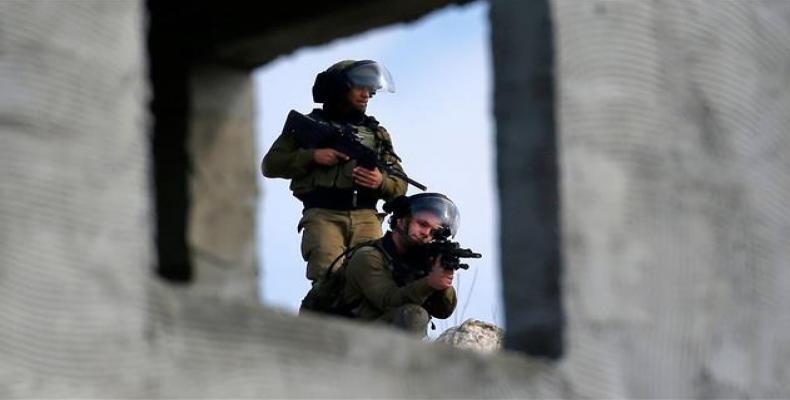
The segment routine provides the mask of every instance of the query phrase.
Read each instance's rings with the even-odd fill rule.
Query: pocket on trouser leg
[[[301,232],[304,229],[310,224],[310,221],[315,219],[318,213],[318,209],[313,208],[307,209],[303,211],[302,216],[299,221],[297,225],[297,233]]]

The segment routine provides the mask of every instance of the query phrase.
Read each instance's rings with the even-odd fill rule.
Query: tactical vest
[[[352,172],[357,164],[355,160],[350,161],[329,167],[314,168],[302,177],[292,179],[290,188],[295,195],[306,193],[318,188],[353,189],[353,183]],[[391,138],[385,129],[372,117],[367,117],[362,125],[351,125],[356,131],[361,143],[377,152],[380,158],[387,160],[397,157],[392,149]],[[325,118],[322,110],[315,109],[308,116],[338,126],[340,125]]]

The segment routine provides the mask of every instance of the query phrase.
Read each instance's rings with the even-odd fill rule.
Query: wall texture
[[[252,261],[238,256],[248,251],[250,232],[223,220],[213,223],[218,232],[192,230],[187,238],[198,262],[192,286],[169,285],[153,273],[154,233],[146,72],[144,10],[137,2],[88,1],[0,1],[0,86],[4,94],[0,107],[0,166],[5,173],[0,183],[0,397],[99,397],[103,398],[216,397],[523,397],[558,397],[549,365],[508,354],[493,358],[423,343],[388,330],[318,318],[295,318],[263,309],[242,285]],[[206,162],[189,171],[191,190],[208,190],[208,203],[193,202],[194,219],[211,224],[222,204],[237,199],[223,197],[224,186],[244,201],[247,185],[234,186],[234,179],[245,176],[245,137],[251,123],[248,77],[231,70],[209,66],[193,70],[194,97],[190,103],[190,150]],[[237,268],[231,277],[223,276],[221,261],[229,260]],[[233,244],[211,238],[224,232],[223,241],[239,232],[241,240]],[[234,207],[231,220],[244,220],[244,207]],[[257,171],[257,162],[250,158],[249,169]],[[237,173],[217,176],[217,170]]]
[[[214,65],[197,65],[192,68],[190,82],[192,102],[189,117],[189,143],[187,147],[192,160],[190,172],[190,197],[191,201],[187,236],[194,272],[190,288],[209,297],[231,299],[258,299],[258,282],[254,257],[256,244],[254,230],[255,223],[256,185],[255,174],[260,172],[255,161],[253,122],[254,122],[252,77],[248,71]]]
[[[559,181],[555,102],[554,48],[549,1],[514,2],[510,1],[492,1],[490,14],[492,53],[494,64],[494,112],[496,120],[497,181],[500,194],[500,239],[503,289],[506,308],[506,346],[535,355],[556,358],[562,356],[564,319],[562,308],[560,282],[562,268],[559,211]]]
[[[0,1],[0,202],[0,397],[287,397],[444,398],[790,397],[789,247],[790,119],[790,4],[782,1],[555,1],[551,3],[554,69],[541,71],[528,58],[536,37],[524,24],[534,19],[532,4],[501,0],[491,2],[497,80],[515,84],[497,86],[497,98],[516,104],[546,98],[544,80],[553,80],[556,109],[545,114],[497,110],[500,143],[534,149],[536,136],[559,156],[553,178],[521,170],[557,187],[558,234],[541,250],[564,263],[556,289],[564,309],[564,356],[553,363],[505,351],[492,357],[423,343],[389,330],[315,317],[296,318],[261,308],[242,284],[252,262],[242,256],[248,243],[225,244],[212,239],[216,231],[189,231],[189,247],[211,257],[197,261],[195,284],[185,287],[166,283],[153,273],[155,241],[146,71],[144,7],[135,1]],[[201,166],[238,171],[231,178],[211,170],[188,171],[192,191],[207,185],[241,188],[239,199],[253,194],[225,179],[249,178],[244,160],[227,160],[228,154],[245,156],[243,134],[249,127],[248,76],[222,67],[205,65],[191,70],[190,150],[213,162]],[[501,187],[504,217],[526,196],[552,196],[511,181],[512,187]],[[503,243],[503,262],[531,262],[523,240]],[[224,199],[220,190],[211,204],[194,203],[193,218],[210,222]],[[557,316],[518,314],[520,305],[508,299],[508,312],[523,328]],[[546,114],[557,119],[556,143],[541,127]],[[221,260],[240,264],[233,277],[222,276]],[[516,263],[504,267],[505,279],[522,279]],[[244,220],[245,205],[234,209],[232,219]],[[244,232],[244,227],[219,225],[219,231]],[[551,268],[551,257],[541,257],[538,268]],[[530,160],[513,168],[529,168]]]
[[[0,397],[54,394],[41,388],[84,382],[118,381],[119,385],[141,380],[137,374],[118,374],[142,365],[147,355],[144,328],[147,322],[145,281],[151,270],[152,234],[149,156],[147,129],[143,18],[142,7],[137,2],[107,2],[99,0],[74,2],[12,1],[0,2],[0,172],[0,311]]]
[[[558,64],[561,191],[565,265],[564,296],[568,317],[568,363],[577,392],[600,397],[787,397],[790,393],[790,263],[790,113],[790,3],[783,1],[557,1],[553,2]]]

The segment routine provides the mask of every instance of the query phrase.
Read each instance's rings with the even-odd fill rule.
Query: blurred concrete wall
[[[148,318],[146,284],[152,266],[152,227],[146,79],[143,40],[143,8],[136,2],[83,2],[4,1],[0,5],[0,172],[0,340],[0,397],[66,395],[70,393],[47,391],[49,387],[71,387],[76,383],[117,382],[119,386],[138,385],[144,376],[134,372],[144,366],[148,348],[145,332]]]
[[[0,1],[0,86],[4,95],[0,105],[0,169],[6,173],[0,181],[0,397],[124,397],[143,398],[166,397],[525,397],[556,396],[556,385],[541,377],[549,371],[548,365],[510,355],[494,359],[419,342],[395,332],[320,318],[296,318],[265,310],[250,293],[250,232],[239,237],[232,221],[243,220],[245,204],[222,213],[222,205],[247,197],[253,178],[243,171],[257,169],[257,162],[245,144],[251,141],[249,77],[231,69],[210,67],[191,71],[195,95],[191,102],[189,151],[206,162],[189,170],[190,188],[203,194],[189,209],[196,219],[212,224],[217,231],[191,229],[188,243],[199,259],[195,280],[188,286],[170,285],[154,274],[155,223],[152,211],[151,150],[145,51],[145,9],[137,2],[91,1]]]
[[[558,82],[558,108],[562,211],[565,267],[563,291],[568,320],[568,371],[580,394],[604,397],[788,398],[790,390],[790,229],[790,1],[578,1],[558,0],[553,2]]]
[[[255,149],[252,75],[248,71],[213,65],[194,66],[189,76],[192,98],[188,121],[189,139],[186,147],[192,159],[189,177],[190,206],[188,230],[186,234],[194,269],[190,290],[219,299],[240,299],[253,300],[258,298],[258,283],[254,253],[256,245],[254,230],[256,195],[255,176],[258,172]]]
[[[450,398],[789,397],[790,327],[788,316],[790,207],[784,201],[790,194],[790,116],[790,3],[778,1],[552,1],[553,70],[541,71],[517,46],[534,43],[534,31],[522,29],[535,9],[526,2],[492,1],[496,79],[511,85],[497,86],[497,97],[517,105],[545,97],[545,79],[553,80],[556,108],[536,114],[505,110],[508,120],[498,119],[498,133],[511,148],[500,152],[516,177],[532,163],[512,163],[520,148],[535,149],[535,138],[557,153],[556,175],[502,189],[504,219],[516,215],[525,196],[546,196],[534,188],[556,185],[559,195],[558,237],[543,250],[563,262],[561,301],[565,307],[564,356],[558,361],[541,361],[511,352],[488,357],[426,344],[387,330],[322,318],[296,318],[261,308],[250,295],[250,242],[225,243],[223,232],[245,230],[218,216],[223,203],[238,205],[218,187],[244,199],[252,195],[243,181],[249,178],[243,132],[250,132],[248,77],[236,70],[207,65],[191,72],[194,100],[191,105],[189,150],[220,169],[190,171],[190,187],[215,199],[189,210],[207,221],[216,221],[217,230],[190,230],[190,246],[205,257],[193,286],[168,285],[153,273],[155,240],[145,51],[145,8],[136,1],[0,1],[0,7],[0,191],[0,397],[445,397]],[[516,240],[503,245],[503,262],[512,262],[525,244]],[[508,300],[508,313],[529,328],[535,319],[519,315],[519,303]],[[556,118],[556,132],[536,132],[542,123],[531,118]],[[230,212],[230,221],[244,221],[245,204]],[[505,266],[505,279],[522,277],[513,263]],[[236,266],[232,276],[221,273],[225,261]],[[550,269],[551,256],[540,264]]]

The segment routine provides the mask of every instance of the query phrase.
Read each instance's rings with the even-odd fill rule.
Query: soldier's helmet
[[[391,75],[385,67],[376,61],[368,60],[357,61],[353,60],[345,60],[334,64],[324,71],[317,75],[312,90],[313,100],[317,103],[333,102],[342,100],[350,88],[354,86],[366,87],[373,93],[382,90],[393,93],[395,92],[395,86]]]
[[[393,220],[421,212],[429,212],[439,218],[441,226],[449,230],[452,237],[454,237],[458,231],[460,224],[460,212],[454,203],[446,196],[441,193],[421,193],[410,196],[400,196],[385,204],[383,208],[385,212],[392,213]]]

